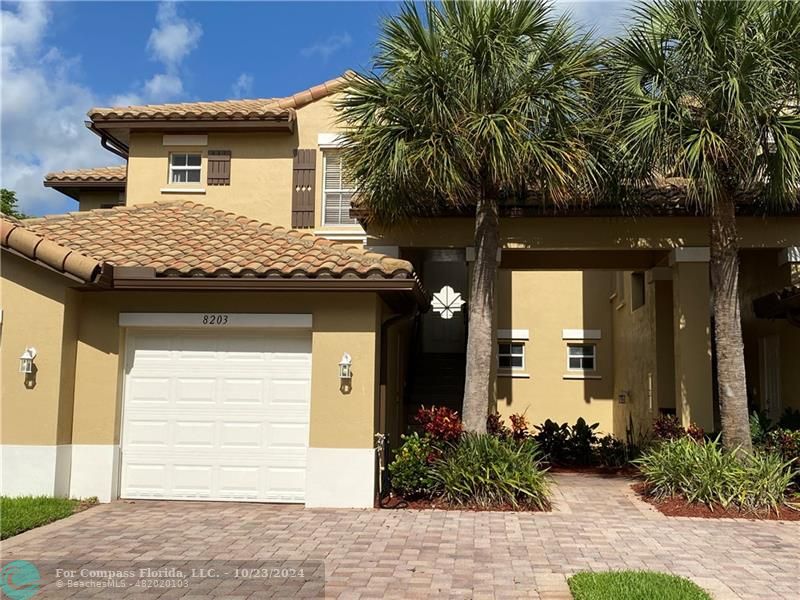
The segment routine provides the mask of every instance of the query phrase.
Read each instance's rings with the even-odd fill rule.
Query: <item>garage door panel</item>
[[[310,397],[311,334],[205,332],[164,334],[160,333],[136,333],[129,336],[122,447],[122,497],[304,502],[305,477]]]
[[[263,378],[250,377],[238,379],[226,378],[222,380],[220,400],[224,405],[235,404],[259,405],[264,403],[266,394],[266,385]]]
[[[131,418],[127,424],[127,445],[134,448],[145,447],[167,447],[170,437],[170,426],[168,421],[164,420],[140,419]]]
[[[217,424],[212,421],[175,421],[172,428],[173,432],[172,440],[175,448],[214,448],[216,441],[216,432]]]
[[[182,404],[195,403],[212,404],[216,402],[217,380],[211,377],[199,378],[180,377],[176,379],[175,401]]]
[[[223,448],[245,448],[258,449],[264,447],[264,427],[262,423],[236,422],[225,421],[219,424],[221,430],[220,445]]]
[[[168,404],[170,399],[170,387],[171,383],[169,377],[147,377],[133,376],[128,378],[127,388],[126,393],[128,398],[128,402],[132,405],[140,403],[149,403],[158,402],[164,404]]]

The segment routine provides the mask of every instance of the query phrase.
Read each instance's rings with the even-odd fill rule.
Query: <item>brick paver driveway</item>
[[[3,560],[20,559],[97,566],[113,559],[127,565],[196,565],[224,559],[234,566],[236,560],[323,561],[327,578],[324,596],[343,598],[570,598],[564,578],[577,571],[633,568],[672,572],[690,577],[719,598],[799,598],[800,583],[800,523],[666,518],[632,496],[627,479],[557,474],[556,511],[546,514],[384,510],[306,510],[300,507],[248,504],[161,502],[114,502],[2,543]],[[312,596],[320,590],[313,581],[298,587],[261,587],[258,594],[240,580],[207,578],[191,589],[157,590],[162,598],[219,596],[225,598]],[[79,596],[116,597],[124,591],[46,588],[49,597]]]

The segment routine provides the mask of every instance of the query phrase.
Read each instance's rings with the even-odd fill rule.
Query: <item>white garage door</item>
[[[122,441],[121,497],[126,498],[150,498],[216,500],[251,500],[275,502],[303,502],[305,495],[306,460],[310,401],[311,333],[262,332],[256,333],[131,331],[128,337]]]

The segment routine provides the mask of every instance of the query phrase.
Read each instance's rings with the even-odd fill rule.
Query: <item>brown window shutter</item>
[[[315,224],[315,196],[314,189],[315,183],[316,149],[296,149],[294,158],[292,190],[292,228],[313,228]]]
[[[231,150],[208,150],[208,174],[207,179],[208,185],[230,185],[231,161]]]

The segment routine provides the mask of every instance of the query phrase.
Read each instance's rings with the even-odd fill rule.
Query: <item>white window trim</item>
[[[599,329],[562,329],[562,339],[565,340],[575,341],[592,340],[600,340],[602,337],[602,331]]]
[[[592,342],[585,342],[577,341],[568,343],[566,347],[567,371],[572,374],[576,373],[589,374],[596,373],[597,369],[597,344]],[[577,346],[592,346],[592,352],[591,357],[593,360],[593,368],[589,369],[581,368],[574,368],[570,366],[570,358],[589,358],[589,356],[573,357],[570,354],[570,348]]]
[[[161,193],[189,194],[206,194],[206,189],[202,187],[183,188],[179,187],[165,187],[160,189]]]
[[[324,237],[333,241],[353,242],[365,245],[367,241],[365,230],[360,225],[356,224],[357,225],[343,226],[330,225],[325,228],[313,230],[313,234],[320,237]]]
[[[497,343],[497,358],[498,376],[516,377],[530,377],[525,372],[527,367],[526,354],[526,345],[525,340],[513,339],[504,339],[498,338]],[[520,344],[522,348],[522,365],[517,367],[516,366],[506,367],[500,367],[499,363],[501,354],[499,350],[500,344]],[[509,357],[521,356],[520,355],[513,354],[513,350],[511,354],[504,354],[501,356],[511,356]]]
[[[514,341],[528,341],[530,337],[528,329],[497,329],[497,339],[505,341],[507,340]]]
[[[351,232],[359,223],[326,223],[327,193],[337,194],[348,193],[353,194],[355,189],[338,188],[334,189],[328,189],[326,185],[327,162],[330,154],[323,152],[322,187],[322,211],[321,220],[323,229],[330,228],[338,228],[349,229]],[[329,230],[328,235],[332,232]]]
[[[346,141],[343,135],[335,133],[318,133],[318,145],[320,149],[331,149],[343,147]]]
[[[180,151],[182,152],[170,152],[168,158],[168,186],[175,186],[186,185],[192,186],[196,185],[198,186],[202,185],[203,169],[203,156],[201,152]],[[183,182],[173,182],[173,169],[183,171],[197,171],[199,174],[199,180],[196,182],[191,182],[187,181]],[[176,155],[186,155],[187,157],[191,155],[196,155],[200,157],[200,165],[195,166],[185,165],[187,166],[173,165],[172,158]],[[164,190],[162,187],[162,193]],[[172,187],[168,189],[173,189]]]

